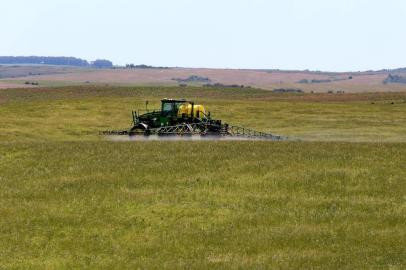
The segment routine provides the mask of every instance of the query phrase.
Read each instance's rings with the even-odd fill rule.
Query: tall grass
[[[360,268],[376,269],[385,268],[402,269],[405,265],[406,252],[404,247],[406,210],[404,206],[406,170],[404,163],[406,150],[403,144],[385,144],[228,142],[159,142],[137,143],[83,142],[53,142],[46,143],[0,144],[1,157],[0,166],[2,187],[0,191],[0,268],[10,269],[33,268],[37,269],[102,268],[128,269],[141,268],[165,269],[250,268],[321,268],[325,269]]]

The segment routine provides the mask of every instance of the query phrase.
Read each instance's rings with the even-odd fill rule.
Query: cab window
[[[172,110],[172,105],[174,104],[170,103],[164,103],[163,106],[162,110],[164,111],[162,112],[171,112]]]
[[[176,102],[175,105],[175,110],[179,110],[179,107],[182,105],[186,103],[184,102]]]

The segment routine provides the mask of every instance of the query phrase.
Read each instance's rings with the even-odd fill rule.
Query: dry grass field
[[[38,82],[37,77],[54,74],[63,74],[75,72],[84,73],[90,69],[67,66],[37,65],[0,65],[0,89],[15,88],[32,88],[37,86],[25,83],[26,81],[31,82]]]
[[[17,88],[31,88],[35,86],[30,85],[26,85],[20,82],[16,81],[17,82],[1,81],[0,79],[0,89],[4,89]]]
[[[25,80],[38,82],[43,86],[62,86],[71,84],[75,85],[80,84],[109,84],[127,86],[171,86],[178,85],[178,81],[172,80],[178,78],[185,79],[193,75],[209,78],[211,84],[218,83],[229,85],[236,84],[271,90],[278,88],[296,88],[301,89],[306,92],[315,92],[342,91],[350,93],[369,92],[393,92],[406,91],[406,84],[383,84],[384,79],[388,76],[387,72],[332,73],[320,72],[294,71],[250,70],[220,69],[212,69],[170,68],[168,69],[110,69],[106,70],[84,69],[59,70],[53,74],[31,75],[13,78],[7,77],[0,81],[0,87],[3,88],[17,85],[23,86]],[[317,83],[297,83],[302,80],[317,81]],[[203,83],[195,82],[190,82],[189,85],[200,85]]]

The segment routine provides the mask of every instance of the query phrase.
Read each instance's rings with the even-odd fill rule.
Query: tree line
[[[56,65],[60,65],[82,67],[108,68],[110,68],[114,65],[111,61],[103,59],[99,59],[92,62],[87,62],[89,61],[83,59],[72,57],[55,57],[33,56],[0,56],[0,64],[33,64]]]

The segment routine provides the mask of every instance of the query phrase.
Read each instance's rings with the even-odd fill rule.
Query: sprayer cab
[[[206,113],[204,106],[200,105],[195,105],[193,101],[188,101],[183,99],[179,100],[169,99],[164,99],[162,100],[161,101],[161,115],[164,116],[174,116],[182,118],[207,118],[208,116]]]

